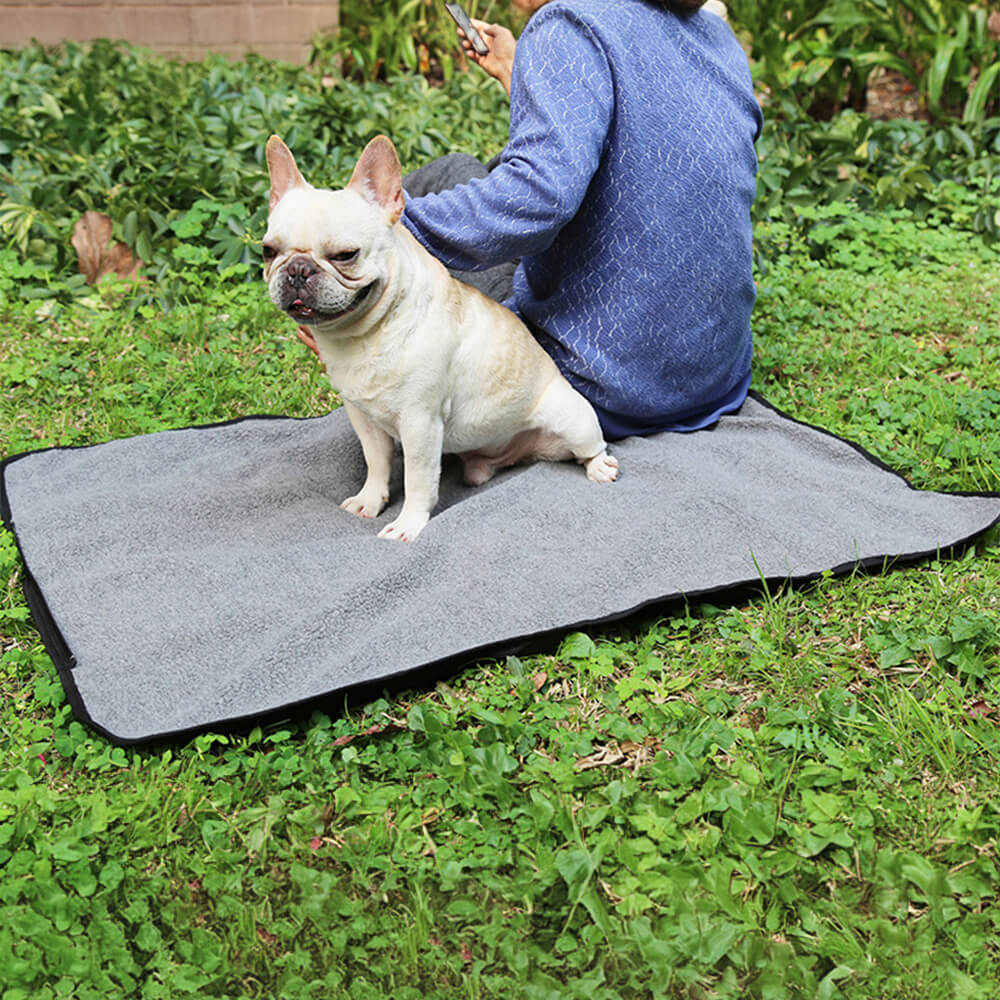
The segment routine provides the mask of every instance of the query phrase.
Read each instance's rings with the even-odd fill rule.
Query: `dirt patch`
[[[868,80],[865,109],[871,118],[878,120],[888,120],[898,118],[906,118],[925,121],[930,118],[923,106],[919,93],[910,81],[900,73],[877,67],[872,73]]]

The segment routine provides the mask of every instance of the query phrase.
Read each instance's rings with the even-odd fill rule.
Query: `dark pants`
[[[487,176],[497,160],[485,165],[470,154],[454,153],[434,160],[406,176],[402,183],[408,196],[414,198],[427,194],[443,191],[473,179]],[[475,287],[498,302],[502,302],[511,296],[513,277],[518,261],[503,263],[481,271],[464,271],[448,268],[451,274],[465,283]]]

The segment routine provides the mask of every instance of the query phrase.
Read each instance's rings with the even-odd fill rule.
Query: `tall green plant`
[[[340,8],[340,27],[337,35],[315,39],[311,62],[329,66],[336,61],[347,75],[361,79],[383,79],[401,70],[449,79],[457,67],[464,65],[454,23],[440,0],[392,0],[374,5],[363,0],[342,0]],[[495,0],[467,0],[465,5],[471,16],[516,26],[516,18],[511,18],[507,3],[499,3]]]
[[[844,39],[850,42],[831,53],[835,58],[869,67],[884,66],[902,73],[919,89],[929,113],[936,119],[958,119],[970,123],[1000,112],[1000,40],[989,29],[987,9],[973,7],[965,0],[834,0],[806,28],[825,28],[833,39]]]
[[[862,110],[869,76],[880,67],[904,75],[919,93],[931,119],[974,125],[1000,113],[1000,39],[990,28],[988,11],[965,0],[837,0],[827,3],[798,0],[755,3],[750,0],[730,0],[731,21],[747,39],[757,78],[777,110],[786,115],[808,110],[814,117],[827,118],[846,105]]]
[[[755,79],[770,107],[786,117],[797,117],[806,109],[820,109],[819,117],[829,117],[830,110],[847,102],[851,93],[851,74],[845,77],[844,66],[836,66],[829,54],[829,39],[826,31],[812,32],[804,29],[827,7],[822,0],[729,0],[728,5],[731,22],[746,43],[753,63]]]

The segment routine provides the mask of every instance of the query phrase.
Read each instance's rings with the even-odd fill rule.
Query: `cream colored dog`
[[[334,389],[339,393],[364,453],[368,474],[359,492],[342,503],[342,508],[360,517],[375,518],[387,503],[395,439],[403,445],[404,501],[398,517],[379,532],[380,537],[413,541],[425,526],[437,501],[442,452],[462,455],[467,484],[482,485],[498,469],[526,459],[565,460],[573,458],[585,465],[589,479],[606,484],[617,477],[617,461],[608,455],[596,415],[512,312],[455,279],[398,222],[404,207],[400,165],[393,143],[381,135],[367,145],[345,190],[315,189],[303,179],[287,146],[273,135],[266,149],[271,184],[268,228],[263,243],[266,280],[273,303],[312,333]]]

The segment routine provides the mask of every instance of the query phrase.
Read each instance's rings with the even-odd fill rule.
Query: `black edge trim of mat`
[[[7,491],[6,476],[7,467],[26,457],[51,451],[72,451],[98,447],[116,439],[106,441],[73,445],[54,445],[18,453],[0,460],[0,521],[13,537],[23,566],[22,589],[31,615],[46,650],[56,669],[75,717],[116,745],[133,746],[182,735],[191,736],[211,727],[206,726],[135,739],[124,739],[111,732],[91,718],[74,679],[76,660],[58,625],[41,589],[32,573],[19,539]],[[275,414],[259,414],[237,417],[226,420],[177,428],[166,428],[152,433],[219,428],[253,420],[310,420],[318,417],[292,417]]]
[[[842,437],[823,427],[809,423],[794,417],[766,399],[755,390],[750,390],[748,396],[758,403],[790,422],[822,434],[849,446],[871,465],[891,474],[901,481],[913,492],[926,492],[915,487],[901,472],[884,462],[861,445],[847,438]],[[958,496],[1000,499],[1000,491],[952,491],[934,490],[930,491],[946,496]],[[999,518],[981,531],[986,531],[1000,522]]]
[[[119,746],[129,747],[187,740],[203,732],[242,733],[258,725],[275,724],[284,719],[300,717],[308,710],[332,709],[336,703],[362,704],[386,691],[399,692],[425,686],[429,680],[451,676],[476,662],[518,653],[530,645],[532,653],[544,651],[570,632],[590,627],[610,625],[651,609],[725,594],[731,604],[741,597],[781,586],[801,587],[819,580],[827,573],[839,578],[852,573],[872,573],[908,565],[936,555],[960,553],[983,534],[1000,524],[1000,514],[989,524],[947,546],[915,553],[887,554],[851,561],[814,573],[788,577],[770,577],[727,584],[686,593],[662,595],[617,612],[487,644],[416,666],[395,670],[378,679],[335,689],[268,710],[135,738],[120,738],[91,719],[73,679],[75,660],[23,555],[7,497],[5,467],[24,457],[46,451],[95,447],[106,442],[84,445],[56,446],[20,453],[0,461],[0,521],[14,537],[24,568],[22,589],[44,645],[57,670],[76,718]],[[909,489],[919,492],[905,476],[856,443],[824,428],[796,419],[751,389],[749,396],[782,418],[848,445],[867,461],[903,481]],[[217,428],[252,420],[301,420],[316,419],[264,414],[168,430],[196,430]],[[933,491],[948,496],[962,496],[1000,499],[1000,491]]]
[[[92,720],[76,685],[73,675],[75,659],[58,626],[43,594],[31,572],[17,533],[7,494],[5,472],[8,465],[27,454],[33,454],[29,452],[0,461],[0,521],[13,537],[23,565],[22,590],[33,620],[48,654],[54,663],[75,716],[115,742],[115,737]]]

